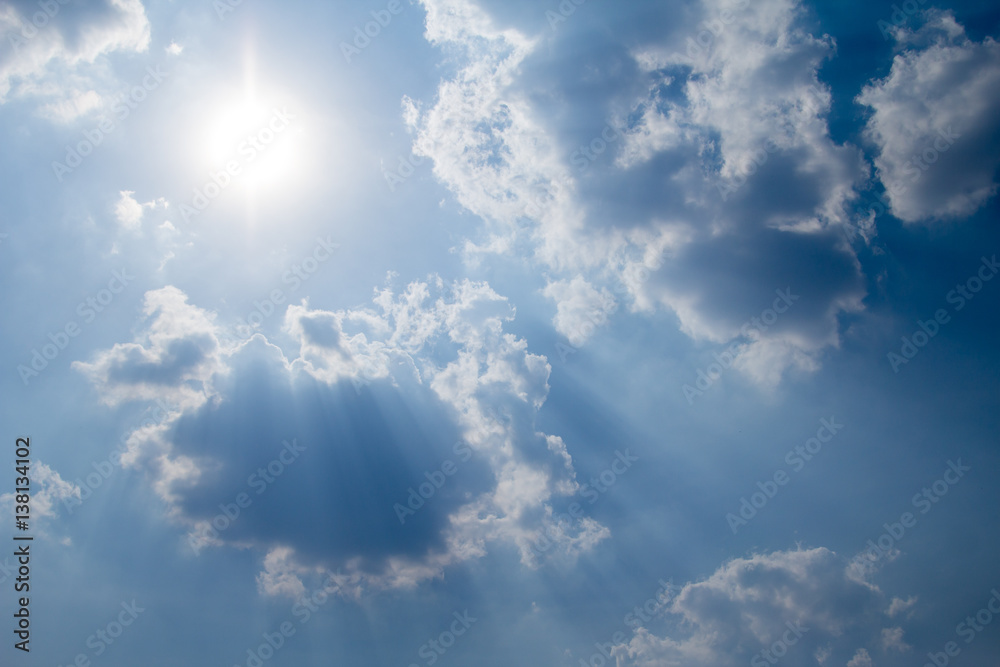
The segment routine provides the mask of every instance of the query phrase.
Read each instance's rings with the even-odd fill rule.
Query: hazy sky
[[[31,653],[15,649],[15,547],[0,549],[0,663],[33,666],[507,666],[984,666],[1000,659],[998,376],[1000,101],[1000,8],[988,0],[806,3],[795,0],[586,1],[410,0],[344,2],[8,0],[0,5],[0,267],[4,291],[1,508],[14,535],[15,438],[31,437]]]

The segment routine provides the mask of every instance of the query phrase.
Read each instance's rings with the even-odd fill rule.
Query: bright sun
[[[202,139],[203,160],[208,164],[213,180],[226,190],[235,189],[256,195],[277,190],[294,178],[302,132],[294,109],[271,98],[266,100],[248,91],[243,96],[229,99],[215,106],[216,110],[207,126]]]

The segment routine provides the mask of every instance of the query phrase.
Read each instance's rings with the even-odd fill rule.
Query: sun
[[[207,170],[209,178],[222,190],[239,192],[255,199],[268,194],[280,194],[287,186],[295,181],[302,156],[302,139],[304,132],[299,111],[289,97],[275,92],[264,92],[256,85],[245,85],[243,90],[226,94],[209,106],[208,119],[200,133],[198,150],[201,162]]]

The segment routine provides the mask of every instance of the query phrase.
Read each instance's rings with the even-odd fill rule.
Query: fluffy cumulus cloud
[[[214,376],[222,369],[222,351],[214,322],[214,314],[188,304],[186,295],[175,287],[169,286],[146,294],[144,300],[144,313],[147,319],[144,334],[135,342],[116,344],[112,349],[99,353],[89,362],[74,362],[73,366],[88,377],[99,389],[103,400],[111,406],[125,401],[162,399],[179,405],[199,406],[214,394],[211,385]]]
[[[168,207],[168,202],[162,198],[143,203],[138,202],[133,196],[135,192],[126,190],[119,193],[119,198],[114,207],[114,213],[117,220],[124,229],[135,230],[140,228],[146,210],[164,209]]]
[[[848,665],[859,667],[874,664],[872,659],[899,647],[885,644],[885,636],[896,638],[897,628],[881,634],[878,629],[888,620],[888,603],[877,587],[849,576],[843,560],[825,548],[782,551],[731,560],[705,580],[685,585],[670,605],[669,631],[663,637],[646,627],[639,627],[630,641],[613,649],[618,665],[708,667],[775,664],[779,660],[789,664]]]
[[[56,0],[45,2],[14,0],[0,5],[0,105],[12,96],[37,98],[41,103],[41,113],[57,121],[68,121],[102,106],[101,79],[107,75],[99,58],[115,51],[145,52],[150,42],[150,27],[141,0],[104,0],[92,3],[79,3]]]
[[[1000,162],[1000,44],[988,36],[981,42],[972,42],[950,12],[929,11],[924,14],[925,24],[917,31],[898,29],[894,32],[901,52],[895,56],[888,76],[865,87],[857,100],[872,109],[865,133],[879,151],[875,161],[878,176],[886,190],[893,214],[906,222],[923,222],[971,215],[997,191],[996,172]]]
[[[803,8],[792,0],[747,3],[743,0],[709,0],[699,4],[690,25],[665,42],[642,45],[631,52],[639,68],[647,73],[648,94],[634,105],[616,165],[633,178],[647,181],[666,170],[670,175],[656,184],[671,196],[645,214],[650,221],[672,218],[681,222],[657,230],[670,254],[662,269],[639,288],[638,306],[661,305],[677,313],[682,330],[694,339],[729,344],[740,359],[734,364],[762,384],[774,385],[787,367],[814,370],[824,348],[838,345],[838,313],[859,309],[864,295],[859,264],[845,238],[853,234],[847,210],[857,181],[865,175],[859,149],[837,144],[830,138],[826,119],[831,93],[816,77],[820,65],[835,52],[831,38],[813,35],[807,28]],[[743,327],[766,312],[779,288],[801,297],[770,325]],[[822,276],[795,257],[822,256],[830,272]]]
[[[873,667],[874,664],[867,650],[863,648],[857,650],[857,652],[847,664],[847,667]]]
[[[723,196],[732,195],[770,161],[761,151],[782,158],[794,158],[793,173],[809,177],[811,196],[801,204],[812,204],[817,213],[835,221],[857,173],[858,153],[853,149],[838,146],[829,140],[825,117],[830,101],[830,91],[817,80],[817,69],[835,50],[830,36],[815,37],[803,25],[803,8],[793,0],[774,0],[750,3],[745,0],[707,0],[700,5],[701,21],[690,27],[684,43],[648,45],[633,52],[640,66],[654,76],[650,98],[639,107],[640,121],[629,132],[620,161],[626,165],[647,161],[660,151],[690,148],[701,158],[698,169],[720,177],[710,184]],[[795,226],[809,209],[786,212],[784,223]]]
[[[462,66],[454,78],[440,83],[436,103],[424,111],[410,99],[404,99],[404,117],[416,133],[414,153],[433,158],[435,175],[451,189],[460,203],[488,223],[484,235],[465,244],[466,252],[508,252],[516,248],[519,228],[530,201],[545,197],[554,181],[568,179],[568,171],[558,161],[547,134],[534,117],[529,103],[512,89],[521,65],[537,43],[516,29],[498,29],[484,10],[467,0],[426,0],[426,38],[433,44],[456,52]],[[550,223],[573,226],[576,215],[569,200],[561,194],[556,200],[564,206],[560,214],[554,205],[545,205],[545,217]]]
[[[825,349],[839,344],[838,315],[862,308],[863,278],[850,241],[859,234],[847,211],[867,173],[859,148],[833,142],[828,132],[829,89],[817,79],[819,68],[835,51],[831,37],[811,34],[803,8],[793,0],[707,0],[695,7],[682,25],[658,41],[610,45],[618,69],[604,74],[609,81],[630,74],[639,85],[605,86],[606,97],[591,106],[607,110],[597,123],[576,111],[547,108],[547,100],[572,96],[572,86],[590,84],[565,75],[539,82],[537,72],[527,77],[528,63],[544,73],[546,52],[561,46],[556,37],[497,29],[472,2],[426,0],[428,39],[457,53],[461,67],[453,79],[443,81],[432,105],[405,100],[406,119],[415,132],[414,151],[434,160],[434,173],[467,209],[483,218],[482,236],[465,246],[469,258],[486,251],[529,255],[550,277],[544,292],[555,304],[554,325],[573,345],[579,345],[623,302],[632,312],[664,308],[676,313],[683,331],[696,340],[728,345],[741,357],[735,365],[760,384],[775,385],[787,369],[815,370]],[[802,299],[772,326],[744,329],[742,325],[771,306],[776,290],[789,288]],[[564,131],[545,119],[569,114],[586,131]],[[478,17],[459,30],[451,22],[462,12]],[[559,28],[572,31],[575,16]]]
[[[903,640],[904,632],[901,627],[883,628],[881,637],[882,641],[882,647],[887,650],[894,650],[902,653],[910,650],[910,646]],[[894,615],[891,604],[888,614],[890,617]],[[893,604],[897,602],[898,598],[893,600]]]
[[[548,558],[571,559],[609,535],[606,528],[586,516],[571,524],[556,520],[563,503],[579,490],[566,442],[535,429],[535,416],[547,397],[549,366],[545,358],[528,351],[526,341],[503,330],[514,315],[512,307],[486,284],[462,281],[450,285],[435,277],[396,290],[377,289],[371,308],[331,311],[312,309],[306,302],[286,308],[284,329],[295,349],[287,353],[258,334],[242,344],[223,344],[213,314],[189,303],[182,292],[170,286],[145,295],[147,321],[134,342],[118,344],[75,367],[91,379],[103,400],[111,404],[157,396],[179,407],[166,421],[132,433],[122,463],[143,470],[195,552],[224,545],[260,550],[263,564],[257,587],[263,594],[297,596],[309,587],[337,585],[339,592],[359,594],[370,587],[410,586],[441,573],[448,565],[484,554],[490,543],[508,545],[529,568]],[[543,534],[555,547],[533,548]]]
[[[544,294],[557,303],[557,313],[554,320],[555,329],[567,338],[571,345],[581,345],[586,341],[596,324],[602,323],[615,308],[615,301],[611,293],[606,289],[597,290],[582,277],[579,276],[570,281],[561,280],[550,283],[544,290]]]
[[[62,479],[59,473],[43,462],[36,461],[30,466],[31,485],[30,508],[33,519],[46,518],[52,518],[56,516],[55,505],[71,498],[79,498],[81,494],[79,486]],[[15,513],[15,508],[19,504],[15,493],[0,494],[0,507],[6,516],[12,517]]]

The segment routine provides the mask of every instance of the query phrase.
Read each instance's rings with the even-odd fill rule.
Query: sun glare
[[[297,150],[302,130],[296,122],[296,114],[286,105],[264,102],[255,97],[247,97],[219,104],[207,129],[203,141],[204,158],[212,172],[235,187],[257,193],[280,186],[294,176]]]

